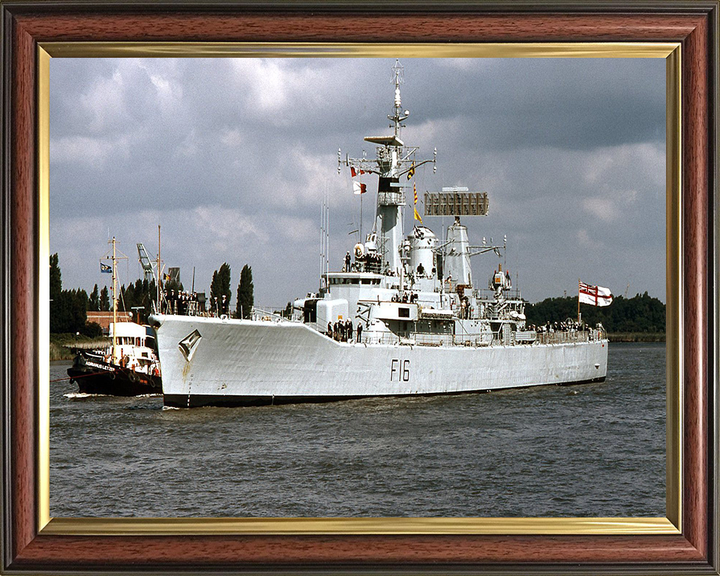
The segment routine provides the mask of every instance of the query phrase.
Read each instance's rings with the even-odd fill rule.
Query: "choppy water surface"
[[[345,402],[242,408],[203,408],[188,410],[162,410],[162,398],[79,397],[67,380],[50,384],[50,510],[52,516],[168,516],[266,516],[271,517],[372,516],[665,516],[665,344],[610,344],[608,380],[604,383],[564,387],[549,387],[444,397],[354,400]],[[51,379],[62,378],[69,363],[52,363]]]

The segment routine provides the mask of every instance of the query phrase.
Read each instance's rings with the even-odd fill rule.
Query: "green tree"
[[[97,338],[101,337],[103,333],[102,331],[102,327],[98,324],[94,322],[89,322],[85,324],[84,329],[80,332],[88,337]]]
[[[252,268],[246,264],[241,271],[240,280],[237,290],[237,294],[236,317],[247,319],[251,318],[254,302],[254,287],[252,277]]]
[[[50,256],[50,296],[51,300],[55,299],[60,293],[62,289],[61,271],[59,265],[59,258],[57,253]]]
[[[107,286],[104,286],[100,293],[100,311],[110,311],[110,302],[108,290]]]
[[[121,296],[120,309],[123,309],[128,312],[132,311],[132,309],[136,304],[136,300],[134,286],[133,284],[130,284],[126,287],[123,285],[121,289]]]
[[[60,332],[60,328],[63,321],[62,317],[64,313],[63,309],[65,304],[61,297],[62,290],[61,271],[59,265],[59,258],[57,253],[50,256],[50,331],[54,333]]]
[[[650,296],[646,292],[629,299],[622,296],[616,296],[610,306],[604,307],[598,307],[582,304],[580,308],[583,321],[591,327],[601,322],[608,332],[630,332],[665,333],[665,326],[666,306],[659,300]],[[577,296],[561,298],[549,298],[534,304],[527,304],[525,310],[528,324],[542,325],[548,322],[561,322],[568,318],[577,319]]]
[[[211,297],[216,298],[218,302],[222,302],[222,296],[226,296],[226,304],[229,310],[229,305],[231,298],[231,292],[230,288],[231,284],[231,269],[228,263],[223,263],[220,268],[213,273],[210,290]]]
[[[85,290],[81,289],[75,289],[67,291],[63,291],[63,297],[67,298],[68,302],[68,315],[67,324],[62,332],[77,332],[84,333],[87,319],[88,296]]]
[[[87,317],[88,296],[85,290],[77,289],[72,290],[62,290],[59,295],[54,301],[55,306],[51,316],[51,332],[56,333],[73,333],[80,332],[84,334]]]
[[[70,332],[69,327],[71,323],[71,302],[68,291],[62,291],[51,301],[50,326],[50,333],[61,333]]]
[[[50,257],[50,332],[55,333],[81,332],[85,327],[88,302],[87,293],[83,290],[62,290],[61,270],[59,264],[59,258],[57,252]]]
[[[139,310],[139,316],[143,324],[147,322],[147,318],[153,311],[153,305],[157,297],[156,286],[154,279],[149,282],[145,279],[141,280],[137,280],[134,287],[135,293],[136,306],[142,306],[142,310]]]
[[[148,316],[153,312],[153,304],[157,296],[156,289],[156,285],[154,280],[149,282],[145,279],[137,279],[134,284],[130,284],[125,290],[124,295],[126,309],[139,308],[132,312],[138,316],[134,319],[139,323],[146,323]],[[178,285],[180,290],[182,285]]]
[[[100,310],[100,301],[98,285],[96,283],[89,297],[88,304],[88,310],[92,311],[96,311]]]

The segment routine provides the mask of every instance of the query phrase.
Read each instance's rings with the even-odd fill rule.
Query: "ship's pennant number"
[[[410,359],[402,360],[394,358],[391,360],[390,373],[390,381],[406,382],[410,380]]]

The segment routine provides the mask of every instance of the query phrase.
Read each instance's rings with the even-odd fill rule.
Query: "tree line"
[[[96,323],[87,321],[87,311],[108,311],[112,310],[109,291],[106,286],[101,289],[95,284],[89,296],[84,289],[62,290],[62,276],[57,252],[50,257],[50,333],[79,333],[93,338],[102,335],[102,328]],[[150,281],[138,279],[135,283],[120,287],[118,297],[119,302],[118,309],[133,312],[133,317],[140,323],[146,322],[156,295],[156,285],[154,280]]]
[[[78,333],[92,337],[101,336],[102,328],[94,322],[87,323],[87,311],[110,311],[112,307],[108,286],[100,288],[96,283],[89,296],[84,289],[62,290],[62,278],[58,254],[54,253],[50,258],[50,333]],[[118,291],[118,309],[133,312],[133,319],[140,323],[145,323],[152,312],[157,293],[155,280],[139,279],[132,283],[121,286]],[[254,287],[252,277],[252,268],[246,264],[241,271],[240,281],[237,287],[237,303],[234,315],[237,318],[250,318],[254,304]],[[231,296],[231,270],[229,264],[225,263],[213,273],[210,296],[220,302],[224,293],[229,304]],[[170,279],[163,286],[168,290],[183,291],[183,284]]]
[[[600,322],[609,333],[665,333],[666,323],[666,305],[656,298],[650,296],[645,291],[642,295],[638,294],[631,298],[616,296],[610,306],[604,307],[598,307],[582,304],[580,308],[583,321],[592,327]],[[548,322],[562,322],[569,318],[577,320],[577,296],[571,297],[548,298],[535,304],[526,304],[525,309],[528,324],[542,325]]]
[[[50,329],[51,333],[79,332],[89,336],[97,336],[95,327],[86,325],[87,313],[89,299],[86,291],[81,289],[63,290],[62,285],[61,271],[58,262],[58,253],[50,256]]]
[[[50,332],[55,333],[79,333],[89,336],[101,335],[100,325],[87,322],[87,311],[108,311],[112,309],[107,286],[100,289],[96,283],[89,296],[84,289],[63,290],[58,254],[50,256]],[[581,306],[582,320],[592,326],[601,323],[609,333],[665,333],[666,305],[646,292],[630,298],[616,297],[609,307]],[[223,302],[223,294],[229,308],[220,312],[239,318],[250,319],[254,305],[254,287],[251,267],[247,264],[242,268],[236,293],[237,297],[234,312],[229,309],[232,294],[231,285],[231,266],[225,262],[213,274],[210,289],[209,311],[215,312],[214,306]],[[139,323],[145,323],[152,310],[152,304],[156,297],[156,285],[154,280],[139,279],[127,286],[121,285],[118,297],[120,309],[133,312],[133,316]],[[534,304],[526,303],[525,312],[528,324],[542,325],[548,322],[554,323],[577,318],[577,296],[549,298]],[[183,291],[183,286],[180,282],[168,281],[163,287],[169,290]],[[288,303],[283,315],[291,316],[292,304]]]
[[[237,286],[237,295],[236,306],[233,316],[237,318],[247,319],[251,318],[254,305],[254,286],[252,276],[252,269],[249,265],[245,264],[241,271],[239,283]],[[231,300],[232,293],[231,288],[231,269],[229,264],[225,262],[213,274],[210,289],[210,306],[212,311],[213,306],[222,306],[224,296],[228,307]],[[230,311],[227,307],[226,309],[220,311],[229,315]]]

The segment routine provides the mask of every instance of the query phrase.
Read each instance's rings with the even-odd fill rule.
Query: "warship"
[[[168,407],[227,406],[329,401],[368,397],[455,394],[544,385],[557,385],[603,381],[607,371],[608,340],[603,328],[568,320],[561,328],[527,326],[523,300],[507,269],[496,265],[486,289],[475,285],[471,268],[471,257],[489,252],[500,256],[507,243],[471,245],[461,217],[487,216],[489,205],[488,194],[454,186],[424,193],[424,215],[454,218],[442,239],[423,223],[417,208],[417,191],[412,179],[418,167],[430,164],[435,172],[437,151],[428,160],[418,157],[418,147],[406,146],[400,135],[409,114],[401,105],[402,66],[397,61],[393,69],[394,96],[389,135],[364,138],[376,147],[376,157],[349,158],[338,151],[338,171],[349,168],[357,193],[365,193],[365,186],[354,179],[363,174],[378,176],[373,230],[346,252],[342,269],[331,271],[325,255],[319,290],[294,301],[292,318],[259,312],[246,319],[156,313],[150,318],[156,330],[161,366],[164,403]],[[408,190],[413,190],[414,227],[406,237],[403,228],[403,216]]]

